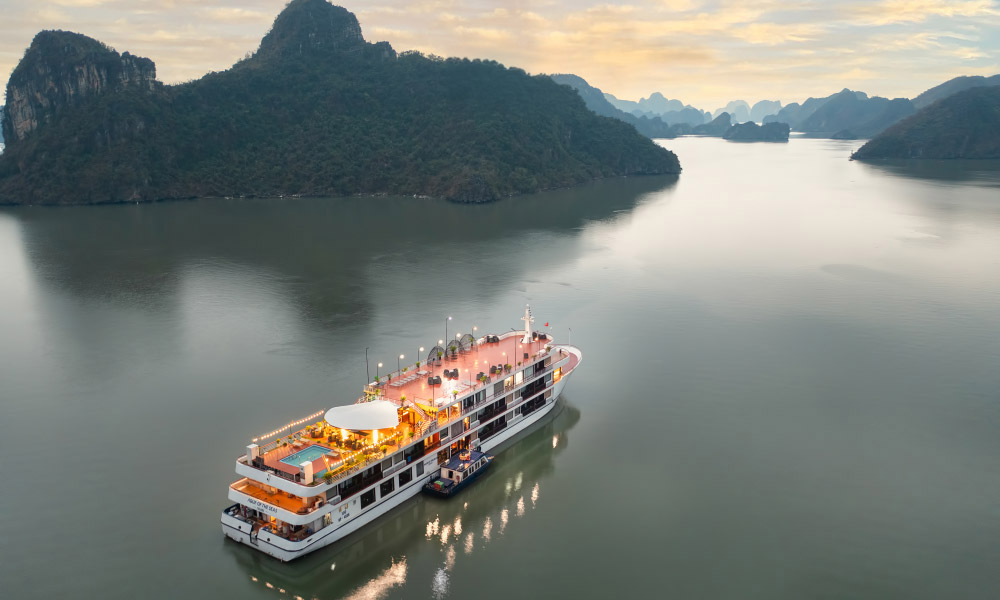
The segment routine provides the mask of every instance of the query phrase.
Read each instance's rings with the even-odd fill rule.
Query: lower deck
[[[331,511],[319,515],[307,525],[292,525],[238,503],[230,506],[222,513],[222,524],[225,535],[237,541],[251,546],[283,561],[289,561],[336,542],[385,514],[422,491],[426,483],[441,475],[439,468],[471,443],[471,432],[436,454],[432,454],[385,479],[338,505],[330,505],[318,512]],[[554,396],[544,408],[517,422],[484,444],[483,449],[496,447],[529,428],[552,410],[557,400]]]

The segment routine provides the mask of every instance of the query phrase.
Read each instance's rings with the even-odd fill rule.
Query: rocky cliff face
[[[2,122],[4,135],[8,145],[13,145],[53,119],[61,110],[79,104],[87,98],[130,88],[151,91],[155,89],[155,64],[149,59],[132,55],[127,52],[121,54],[93,39],[79,34],[61,31],[43,31],[36,35],[26,54],[12,74],[7,86],[7,103]]]
[[[1000,159],[1000,85],[974,87],[941,99],[893,125],[867,142],[852,155],[852,159]]]
[[[762,141],[767,142],[788,142],[790,129],[786,123],[772,122],[759,126],[755,123],[751,121],[745,123],[733,125],[722,137],[727,140],[741,142],[741,141],[750,142]]]
[[[385,58],[395,58],[395,53],[388,43],[369,44],[365,41],[360,24],[354,14],[339,6],[331,6],[327,0],[292,0],[278,16],[271,29],[263,39],[258,52],[259,57],[285,57],[334,51],[361,52],[374,52],[383,54]]]
[[[13,74],[7,93],[16,110],[5,122],[14,135],[0,158],[0,204],[77,204],[144,201],[224,195],[267,196],[287,195],[418,194],[474,203],[612,176],[680,173],[677,157],[622,122],[593,115],[575,93],[543,76],[534,77],[491,61],[428,58],[416,53],[396,54],[387,43],[366,43],[354,15],[323,0],[291,0],[255,54],[228,69],[182,85],[166,86],[155,82],[152,62],[118,53],[85,36],[52,31],[39,36]]]

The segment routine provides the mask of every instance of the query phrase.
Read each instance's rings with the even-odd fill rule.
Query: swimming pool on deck
[[[332,449],[317,445],[313,445],[281,459],[281,462],[297,468],[302,463],[307,461],[311,462],[321,458],[326,454],[332,452]]]

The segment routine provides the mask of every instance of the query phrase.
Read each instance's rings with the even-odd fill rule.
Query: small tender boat
[[[446,498],[455,495],[474,480],[480,476],[493,461],[494,457],[478,451],[463,450],[453,457],[441,467],[440,474],[424,485],[424,491],[430,494]]]

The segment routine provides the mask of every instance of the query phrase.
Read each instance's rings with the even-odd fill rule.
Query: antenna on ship
[[[522,343],[530,343],[532,340],[531,336],[532,332],[531,329],[531,325],[534,321],[533,317],[531,312],[530,305],[526,305],[525,314],[522,319],[525,323],[525,335],[523,339],[522,338]]]

